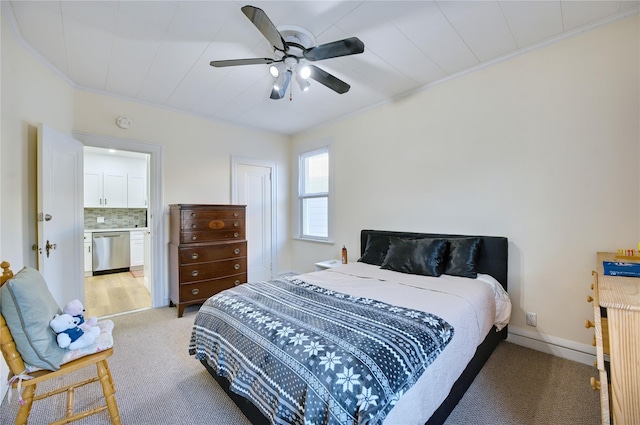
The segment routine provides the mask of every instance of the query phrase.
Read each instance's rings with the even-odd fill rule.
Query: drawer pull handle
[[[239,217],[239,213],[238,212],[234,212],[233,216],[235,217]]]
[[[234,267],[235,270],[239,270],[241,266],[239,265],[241,264],[235,264]]]
[[[192,212],[191,215],[191,217],[196,217],[196,213],[194,212]]]
[[[593,327],[595,327],[595,324],[589,320],[587,319],[585,322],[585,328],[588,328],[586,329]]]
[[[194,277],[198,276],[199,273],[198,270],[195,270],[191,272],[191,275]]]
[[[238,222],[234,222],[234,227],[239,227],[239,223]]]
[[[600,381],[597,380],[593,377],[591,377],[590,380],[591,388],[595,391],[600,390],[601,388],[601,386]]]
[[[195,241],[196,239],[197,241],[197,235],[192,235],[191,239]]]
[[[197,224],[195,223],[194,223],[190,226],[194,229],[197,228]]]
[[[594,298],[589,295],[587,297],[587,302],[589,303],[593,302]]]
[[[235,248],[237,249],[234,249],[234,254],[238,255],[240,253],[240,249],[239,248]]]
[[[235,280],[234,282],[234,286],[236,286],[240,285],[240,280]]]
[[[193,295],[197,295],[199,293],[199,289],[197,288],[195,288],[191,290],[191,292]]]
[[[192,253],[191,256],[192,259],[194,260],[198,259],[199,255],[198,253]]]
[[[239,235],[239,233],[237,232],[236,233],[235,231],[234,236],[236,239]]]

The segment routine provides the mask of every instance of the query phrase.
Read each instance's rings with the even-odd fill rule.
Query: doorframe
[[[151,250],[151,269],[153,281],[151,285],[151,299],[153,308],[169,305],[167,276],[165,232],[163,192],[163,146],[158,144],[79,132],[73,132],[73,137],[87,146],[136,152],[150,155],[150,165],[149,174],[150,180],[149,225],[152,237]]]
[[[277,202],[277,163],[273,161],[231,155],[231,204],[238,204],[238,186],[237,188],[238,176],[237,174],[239,165],[249,165],[266,167],[270,169],[271,177],[271,266],[271,279],[277,274],[276,269],[278,268],[277,255],[277,210],[276,206]]]

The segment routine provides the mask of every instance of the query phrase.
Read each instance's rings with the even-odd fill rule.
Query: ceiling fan
[[[315,38],[310,32],[303,28],[295,26],[282,26],[277,28],[262,9],[250,5],[246,5],[240,9],[262,34],[272,46],[274,50],[274,58],[253,58],[210,61],[210,65],[214,67],[225,67],[242,65],[265,64],[270,64],[269,72],[275,78],[270,99],[280,99],[284,97],[293,75],[297,81],[302,91],[306,91],[310,85],[308,78],[312,79],[340,94],[346,93],[350,89],[350,85],[316,66],[308,63],[326,59],[362,53],[364,49],[364,43],[355,37],[345,39],[320,45],[315,45]]]

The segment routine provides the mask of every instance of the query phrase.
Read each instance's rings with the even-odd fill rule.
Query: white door
[[[84,240],[83,179],[83,144],[45,125],[39,124],[38,129],[37,164],[38,268],[44,277],[50,291],[61,308],[69,301],[76,298],[84,302],[84,258],[83,254]]]
[[[272,167],[242,163],[237,163],[235,167],[236,177],[234,203],[247,206],[246,211],[246,230],[248,251],[247,255],[248,273],[248,281],[267,280],[272,278],[273,249],[272,228],[272,209],[273,205],[272,192]]]

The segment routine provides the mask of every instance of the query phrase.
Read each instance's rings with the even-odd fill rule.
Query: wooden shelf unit
[[[593,290],[594,320],[597,359],[596,364],[599,372],[600,382],[592,378],[591,383],[593,388],[601,392],[602,423],[609,425],[611,421],[615,425],[640,423],[640,278],[605,275],[603,271],[603,261],[616,261],[616,253],[598,252],[597,257],[598,265],[597,272],[593,272],[594,278]],[[605,368],[606,355],[608,355],[609,371]],[[602,317],[602,312],[606,313],[606,318]],[[640,262],[639,258],[633,262]]]

